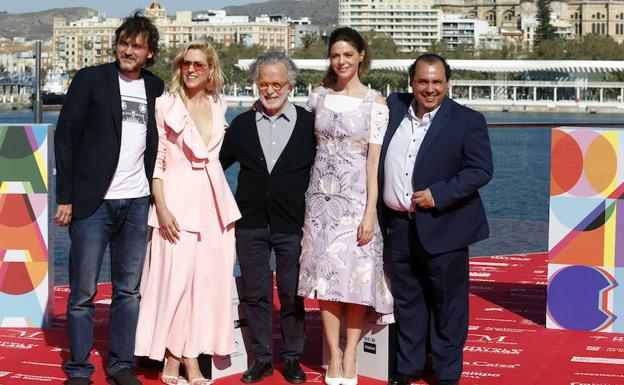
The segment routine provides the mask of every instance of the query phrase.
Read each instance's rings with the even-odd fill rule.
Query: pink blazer
[[[221,148],[226,127],[225,116],[227,106],[221,95],[210,96],[212,112],[212,134],[209,144],[205,145],[181,98],[176,95],[163,95],[156,99],[155,116],[159,137],[159,145],[153,178],[163,179],[165,203],[176,219],[182,230],[196,232],[204,230],[208,221],[219,220],[222,230],[229,228],[241,215],[225,177],[219,158],[219,152]],[[156,211],[152,206],[148,220],[148,226],[159,227]],[[213,213],[211,205],[215,206],[217,219],[206,213]]]

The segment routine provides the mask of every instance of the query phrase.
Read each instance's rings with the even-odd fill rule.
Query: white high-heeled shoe
[[[342,372],[342,366],[340,369],[340,373],[338,377],[330,377],[328,376],[329,364],[325,374],[324,379],[324,383],[327,385],[340,385],[343,383]],[[342,361],[342,351],[340,356]]]
[[[325,376],[324,377],[324,383],[327,385],[340,385],[342,384],[344,379],[341,377],[329,377],[326,372]]]
[[[357,376],[358,371],[357,360],[355,362],[355,366],[356,374],[355,378],[344,378],[343,376],[341,384],[344,385],[357,385],[358,383],[358,374]]]

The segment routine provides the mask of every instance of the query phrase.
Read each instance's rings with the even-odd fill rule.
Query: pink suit
[[[226,125],[225,118],[226,105],[220,94],[209,97],[212,110],[212,133],[208,146],[204,143],[180,96],[164,95],[157,99],[155,116],[159,135],[159,146],[153,178],[162,180],[165,202],[181,228],[179,241],[174,245],[161,237],[155,207],[151,207],[148,223],[152,228],[150,241],[140,289],[142,296],[137,330],[135,354],[161,360],[168,348],[174,356],[196,357],[201,353],[226,355],[234,351],[233,324],[231,305],[232,272],[235,258],[234,223],[241,215],[225,178],[219,159],[219,153],[223,140]]]

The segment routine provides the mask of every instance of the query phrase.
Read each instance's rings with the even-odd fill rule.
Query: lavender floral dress
[[[384,275],[382,254],[383,250],[383,239],[376,219],[373,240],[360,248],[357,244],[357,229],[364,214],[367,193],[366,180],[366,162],[369,142],[381,144],[388,120],[388,108],[373,101],[380,94],[372,89],[356,109],[344,112],[335,112],[326,106],[327,89],[323,88],[316,99],[311,98],[310,106],[315,113],[315,131],[317,142],[317,151],[310,182],[306,195],[306,211],[303,232],[298,294],[305,297],[316,297],[320,299],[371,306],[379,313],[388,314],[393,312],[393,301]]]

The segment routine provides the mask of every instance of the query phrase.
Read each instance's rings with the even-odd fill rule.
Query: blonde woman
[[[214,49],[204,41],[187,43],[177,55],[173,64],[173,77],[170,93],[157,99],[155,115],[159,136],[159,147],[153,181],[153,201],[148,222],[152,230],[141,286],[142,297],[138,324],[135,354],[158,360],[166,359],[161,379],[163,383],[174,384],[178,382],[180,362],[185,366],[190,385],[206,384],[207,380],[202,377],[197,360],[198,354],[225,355],[234,352],[233,324],[230,294],[235,253],[233,224],[241,216],[217,158],[224,138],[226,105],[219,91],[223,84],[219,60]]]

